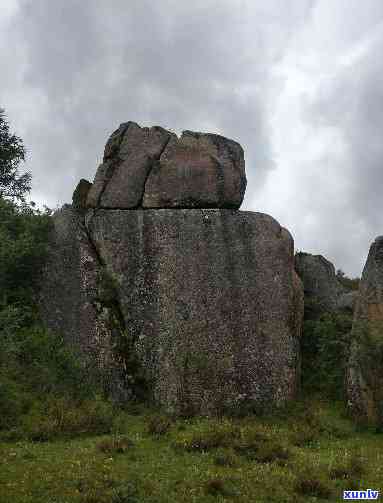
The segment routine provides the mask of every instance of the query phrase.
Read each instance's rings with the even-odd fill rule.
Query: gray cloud
[[[192,4],[170,1],[155,2],[143,1],[124,2],[78,1],[57,2],[36,0],[20,2],[20,8],[13,21],[13,36],[25,49],[23,86],[27,91],[33,89],[45,97],[43,109],[35,108],[35,118],[26,130],[25,141],[32,147],[35,184],[43,195],[46,182],[60,202],[69,198],[75,178],[81,176],[92,177],[106,137],[119,123],[130,119],[145,124],[157,123],[176,130],[189,129],[216,130],[240,140],[246,147],[250,177],[254,166],[258,188],[273,164],[264,102],[270,88],[277,84],[270,71],[271,65],[282,56],[284,46],[294,27],[303,21],[306,12],[300,8],[279,10],[277,1],[266,7],[248,2],[216,2],[196,1]]]
[[[334,146],[323,152],[318,161],[318,170],[325,174],[326,180],[318,187],[319,177],[310,179],[305,187],[311,201],[306,206],[316,212],[316,229],[318,237],[323,240],[323,247],[329,255],[337,259],[338,266],[360,275],[371,242],[376,236],[383,233],[381,188],[383,184],[383,144],[381,138],[383,127],[383,64],[379,56],[383,47],[383,4],[374,4],[368,30],[358,34],[353,33],[356,37],[356,48],[345,59],[344,65],[335,76],[328,80],[314,99],[308,102],[305,108],[304,119],[306,123],[317,125],[317,130],[327,130],[335,139],[339,136],[341,148]],[[366,13],[361,22],[367,24]]]
[[[7,49],[0,52],[0,65],[7,70],[0,83],[0,95],[13,126],[22,137],[30,152],[27,166],[33,173],[33,198],[53,206],[70,200],[74,186],[81,176],[92,180],[108,135],[123,121],[133,120],[143,125],[159,124],[179,132],[183,129],[214,131],[239,140],[245,149],[249,182],[244,208],[269,212],[291,230],[299,248],[324,254],[351,274],[359,274],[370,240],[382,231],[379,210],[380,165],[383,155],[380,140],[382,84],[380,21],[383,15],[383,4],[378,0],[338,0],[293,0],[289,2],[254,0],[196,0],[192,3],[168,0],[150,1],[56,0],[4,0],[11,7],[0,21],[0,44]]]

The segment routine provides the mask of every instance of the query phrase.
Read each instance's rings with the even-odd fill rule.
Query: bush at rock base
[[[344,383],[345,369],[347,362],[352,324],[352,315],[335,313],[323,314],[318,320],[306,320],[304,323],[303,333],[301,342],[302,358],[302,388],[305,393],[319,392],[328,397],[341,399],[344,395]]]

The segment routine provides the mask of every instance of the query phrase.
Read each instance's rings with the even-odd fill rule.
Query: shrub
[[[85,434],[92,434],[97,435],[110,433],[113,427],[114,417],[115,413],[111,404],[100,399],[96,399],[79,402],[73,402],[65,398],[52,396],[46,396],[44,401],[35,401],[29,411],[20,418],[17,427],[9,431],[9,434],[2,435],[3,440],[29,439],[33,441],[42,442],[48,441],[58,437],[73,437]]]
[[[49,235],[52,228],[52,221],[50,217],[50,210],[41,211],[35,209],[33,205],[24,204],[18,205],[0,198],[0,238],[1,242],[0,253],[0,281],[2,288],[0,302],[1,308],[14,305],[21,308],[34,305],[34,290],[37,285],[42,267],[47,257]]]
[[[295,491],[300,494],[304,496],[309,496],[321,498],[326,499],[331,496],[331,488],[324,482],[317,477],[308,475],[309,476],[303,476],[298,479],[295,484]]]
[[[319,438],[320,435],[317,429],[311,429],[308,427],[302,427],[293,432],[291,439],[292,444],[297,447],[305,447],[313,445]]]
[[[151,435],[156,436],[160,436],[166,434],[169,430],[172,424],[172,422],[170,418],[166,416],[162,415],[157,415],[150,418],[147,427],[147,432]]]
[[[136,483],[132,482],[126,482],[125,484],[113,490],[112,496],[109,503],[140,503],[139,494],[138,488]]]
[[[357,291],[359,288],[360,280],[361,279],[357,277],[355,278],[351,278],[347,277],[341,269],[338,269],[336,273],[337,278],[340,283],[346,288],[350,290]]]
[[[22,388],[18,383],[11,379],[4,373],[0,372],[0,431],[13,428],[17,425],[22,414],[26,412],[30,407],[31,399],[30,395],[24,392]]]
[[[267,463],[275,461],[282,462],[282,464],[290,457],[290,453],[288,449],[280,444],[271,442],[266,442],[261,445],[255,454],[255,461],[262,463]]]
[[[130,439],[126,437],[117,437],[113,438],[104,440],[97,445],[97,449],[106,454],[124,454],[133,447],[134,447],[134,443]]]
[[[222,449],[221,451],[217,452],[216,456],[214,458],[214,464],[218,466],[222,466],[233,467],[237,465],[238,464],[238,460],[234,453],[230,450],[226,451]]]
[[[211,423],[206,430],[202,428],[202,431],[195,432],[182,438],[178,438],[172,447],[181,448],[189,452],[196,451],[202,452],[207,451],[221,447],[229,447],[233,445],[236,439],[239,439],[241,434],[240,430],[229,422],[221,422],[215,424]]]
[[[348,463],[343,463],[338,465],[334,467],[330,470],[329,475],[331,479],[341,479],[352,480],[355,478],[360,479],[365,472],[365,467],[363,463],[362,459],[358,453],[354,453],[351,457]]]
[[[9,339],[2,338],[3,345],[2,360],[0,364],[0,430],[12,428],[16,437],[26,436],[30,438],[46,440],[57,434],[77,434],[87,431],[91,433],[108,433],[114,416],[111,405],[98,396],[98,376],[79,360],[74,351],[68,348],[62,338],[53,335],[36,326],[29,328],[24,327],[14,332]]]
[[[205,482],[204,487],[205,493],[209,495],[216,496],[232,497],[236,495],[236,492],[233,487],[230,486],[228,482],[218,478],[214,478],[209,480]]]
[[[268,463],[277,461],[283,465],[290,456],[290,452],[285,446],[263,437],[255,436],[243,437],[239,442],[235,443],[234,450],[240,455],[244,457],[248,460],[260,463]]]
[[[302,383],[303,389],[306,393],[319,392],[333,399],[343,399],[344,379],[345,369],[350,341],[350,337],[352,325],[352,316],[345,314],[329,313],[322,315],[318,320],[306,320],[304,323],[303,333],[301,341],[302,359]]]

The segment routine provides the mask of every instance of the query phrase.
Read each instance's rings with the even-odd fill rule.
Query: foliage
[[[369,321],[365,320],[359,320],[353,325],[352,336],[353,342],[357,343],[358,351],[358,358],[363,369],[367,369],[366,375],[372,375],[375,371],[378,375],[383,364],[383,321],[379,320],[373,320]]]
[[[331,468],[329,473],[330,479],[342,479],[353,480],[354,478],[361,479],[365,472],[365,465],[364,461],[361,457],[360,453],[353,453],[349,460],[342,460],[342,462]]]
[[[50,210],[37,210],[33,204],[17,203],[0,197],[0,405],[0,428],[3,438],[29,438],[37,440],[48,440],[58,435],[74,435],[86,432],[109,432],[114,419],[110,404],[97,399],[97,380],[84,361],[80,361],[73,350],[67,347],[61,336],[49,333],[41,327],[36,301],[39,282],[48,251],[48,241],[52,226]]]
[[[127,437],[114,437],[110,439],[105,439],[97,445],[98,450],[106,454],[124,454],[133,447],[134,447],[134,443]]]
[[[56,436],[89,433],[102,433],[109,432],[113,424],[115,415],[111,405],[97,397],[96,380],[87,367],[78,358],[75,352],[67,347],[61,337],[55,336],[36,326],[31,326],[20,329],[0,339],[0,430],[7,430],[2,438],[30,438],[36,440],[49,440]]]
[[[32,206],[25,203],[18,205],[0,198],[0,282],[1,288],[0,309],[11,306],[15,308],[31,309],[33,304],[34,291],[43,265],[46,259],[48,247],[48,239],[52,226],[49,208],[43,211],[36,209]],[[22,316],[26,313],[18,311]]]
[[[113,432],[98,436],[83,434],[75,438],[56,441],[54,436],[47,442],[29,441],[0,443],[0,455],[3,463],[0,475],[1,493],[0,501],[19,503],[70,503],[106,503],[122,501],[146,503],[190,502],[209,503],[216,501],[240,501],[244,503],[300,503],[326,500],[334,503],[341,500],[344,489],[380,487],[383,474],[380,460],[383,447],[383,436],[374,434],[370,431],[355,431],[351,421],[343,416],[340,402],[311,399],[293,405],[285,414],[260,417],[234,418],[230,421],[204,418],[174,420],[173,427],[160,440],[147,434],[147,423],[154,411],[142,408],[140,415],[123,414],[124,432],[117,437]],[[226,430],[229,434],[224,446],[202,450],[172,449],[174,443],[183,444],[186,439],[209,436],[216,428]],[[276,457],[261,462],[250,456],[252,445],[261,452],[262,446],[278,444],[289,451],[287,460]],[[298,427],[315,425],[317,438],[313,445],[294,446],[291,432],[293,424]],[[122,440],[128,438],[135,446],[125,448]],[[243,448],[242,454],[234,448],[240,444]],[[99,444],[106,445],[107,449],[100,449]],[[342,468],[348,472],[342,476]]]
[[[165,415],[156,415],[152,417],[148,420],[147,430],[150,435],[157,436],[161,436],[167,433],[170,429],[172,425],[171,418]]]
[[[331,490],[329,486],[319,478],[315,477],[311,473],[307,473],[298,477],[295,487],[296,492],[301,494],[305,496],[310,496],[319,498],[324,499],[328,499],[331,494]]]
[[[360,280],[361,279],[357,277],[355,278],[350,278],[346,276],[344,272],[340,269],[338,269],[336,273],[336,276],[338,280],[343,286],[349,290],[356,290],[356,292],[359,288]]]
[[[322,315],[318,320],[305,320],[301,344],[302,358],[302,387],[305,392],[310,393],[314,391],[323,393],[327,396],[334,398],[341,398],[343,393],[345,368],[350,342],[350,336],[352,325],[352,318],[349,314],[329,313]]]
[[[19,173],[19,166],[21,162],[25,160],[25,156],[26,152],[22,140],[14,134],[11,134],[9,125],[5,116],[4,110],[0,108],[0,199],[5,198],[9,198],[13,200],[24,200],[24,195],[30,191],[31,175],[29,172],[22,174]]]

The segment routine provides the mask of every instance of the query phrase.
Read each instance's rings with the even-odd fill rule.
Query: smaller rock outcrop
[[[326,312],[332,312],[342,310],[352,312],[356,296],[356,292],[350,291],[342,285],[336,275],[334,265],[321,255],[313,255],[308,253],[300,252],[295,255],[295,268],[303,283],[305,299],[305,318],[315,318]]]
[[[354,417],[357,421],[375,425],[383,429],[383,236],[379,236],[371,245],[366,264],[364,268],[360,284],[353,323],[351,347],[346,377],[346,388],[348,400],[348,405]]]
[[[72,201],[72,207],[76,209],[86,209],[87,205],[87,200],[88,194],[92,186],[90,182],[84,179],[81,179],[76,187],[75,191],[73,192]]]

